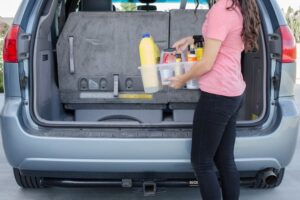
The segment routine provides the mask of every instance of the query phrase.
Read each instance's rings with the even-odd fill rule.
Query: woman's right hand
[[[189,45],[193,44],[194,42],[194,40],[192,36],[188,36],[190,37],[186,37],[181,39],[174,43],[175,44],[171,47],[176,48],[176,51],[179,52],[183,52],[188,46]]]

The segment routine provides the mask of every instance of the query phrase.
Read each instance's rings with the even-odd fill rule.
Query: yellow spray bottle
[[[195,49],[196,53],[197,61],[203,60],[202,59],[204,51],[204,40],[202,36],[198,42],[197,40],[196,47],[196,51]]]

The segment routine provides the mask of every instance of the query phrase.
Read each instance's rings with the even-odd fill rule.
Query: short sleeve
[[[230,11],[225,9],[227,7],[222,4],[215,4],[211,9],[207,18],[206,26],[205,37],[222,41],[224,41],[228,34],[230,30],[231,24],[230,15]]]

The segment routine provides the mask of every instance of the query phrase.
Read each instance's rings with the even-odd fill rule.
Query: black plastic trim
[[[20,170],[21,175],[28,176],[44,177],[48,178],[75,179],[88,179],[93,180],[97,179],[106,180],[127,179],[144,180],[155,179],[153,180],[172,179],[194,179],[195,177],[194,172],[81,172],[59,171],[46,171],[24,170]],[[241,177],[254,177],[257,172],[255,171],[240,171]]]

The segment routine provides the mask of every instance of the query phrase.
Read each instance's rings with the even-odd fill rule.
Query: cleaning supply
[[[159,81],[158,72],[156,64],[159,62],[159,57],[160,51],[153,38],[150,34],[146,33],[147,34],[144,34],[139,46],[140,59],[141,63],[141,67],[139,68],[141,71],[144,90],[147,93],[154,93],[159,91],[161,87],[161,85]]]
[[[189,52],[187,56],[187,61],[190,63],[197,62],[197,59],[195,51],[195,47],[194,45],[190,45],[189,50]],[[193,79],[193,80],[188,81],[186,85],[187,89],[197,89],[198,87],[198,83],[197,79]],[[189,65],[189,67],[185,67],[185,72],[189,71],[192,65]]]
[[[195,46],[194,45],[190,45],[189,52],[187,56],[187,61],[190,62],[196,62],[197,60],[196,54],[195,51]]]
[[[196,47],[195,51],[196,53],[197,61],[200,61],[202,59],[204,50],[204,39],[203,35],[193,35],[194,43],[194,44]]]
[[[201,42],[197,42],[196,45],[196,50],[195,50],[197,61],[201,61],[203,56],[204,50],[204,46],[203,41],[199,41]]]
[[[180,63],[182,62],[182,57],[181,53],[176,53],[175,55],[176,59],[175,62],[176,60],[175,71],[175,76],[181,75],[183,72],[182,67]]]
[[[149,65],[153,65],[157,64],[159,60],[160,52],[159,48],[154,41],[153,37],[149,34],[147,33],[142,35],[144,36],[143,37],[140,43],[139,47],[140,59],[142,68],[143,67]]]
[[[172,53],[177,49],[171,48],[167,48],[169,49],[163,49],[161,53],[160,59],[160,63],[163,64],[174,63],[176,58],[175,59],[175,55]]]

